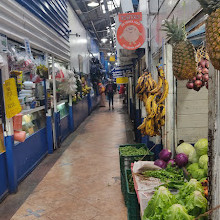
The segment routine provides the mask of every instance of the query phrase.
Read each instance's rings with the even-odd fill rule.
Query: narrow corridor
[[[109,111],[108,108],[100,108],[93,112],[73,134],[68,137],[64,143],[66,150],[59,149],[56,153],[58,159],[53,159],[53,155],[47,157],[39,166],[21,185],[18,194],[11,195],[1,204],[0,213],[0,219],[27,220],[37,219],[52,220],[65,220],[69,219],[80,220],[127,220],[127,212],[120,189],[120,174],[118,152],[118,145],[133,140],[131,129],[126,111],[122,108],[121,100],[115,99],[115,111]],[[44,177],[34,189],[28,189],[30,195],[23,196],[23,202],[21,193],[26,193],[25,185],[30,185],[32,179],[34,185],[34,178],[38,179],[37,174],[42,175],[43,170],[38,169],[48,169],[51,163],[50,160],[56,160],[47,173],[43,174]],[[21,201],[23,204],[15,210],[15,214],[11,212]],[[59,158],[57,154],[61,154]]]

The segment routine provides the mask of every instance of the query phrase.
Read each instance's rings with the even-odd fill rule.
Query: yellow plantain
[[[158,102],[158,105],[163,102],[165,101],[163,100],[165,100],[167,96],[169,91],[169,87],[168,82],[165,78],[164,80],[164,90],[160,99]]]
[[[154,98],[152,102],[152,107],[151,114],[150,114],[146,117],[150,118],[153,118],[157,113],[157,104]]]
[[[159,77],[158,83],[156,88],[150,91],[149,92],[153,94],[156,93],[158,93],[160,89],[161,89],[163,85],[163,81],[162,77]]]
[[[136,129],[141,130],[143,130],[145,128],[146,124],[146,118],[145,116],[143,123]]]

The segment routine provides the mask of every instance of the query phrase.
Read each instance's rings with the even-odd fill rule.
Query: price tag
[[[16,114],[20,113],[22,109],[20,105],[19,99],[18,98],[17,89],[16,85],[15,80],[14,78],[9,78],[11,79],[6,80],[3,85],[4,94],[5,102],[5,106],[6,116],[7,118],[11,118],[15,116]]]

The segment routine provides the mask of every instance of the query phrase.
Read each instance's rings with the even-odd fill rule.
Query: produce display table
[[[146,180],[144,180],[139,176],[133,172],[133,168],[134,164],[131,164],[132,175],[134,183],[134,186],[138,200],[138,202],[140,205],[140,213],[141,217],[143,216],[145,208],[146,208],[148,203],[152,197],[155,191],[155,187],[160,186],[162,183],[159,179],[151,177]]]

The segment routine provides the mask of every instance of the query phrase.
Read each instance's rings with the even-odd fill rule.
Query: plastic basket
[[[141,144],[142,143],[138,144],[132,144],[120,145],[119,148],[120,166],[121,184],[121,190],[124,197],[125,203],[127,206],[126,201],[126,196],[125,198],[126,190],[126,183],[125,170],[129,170],[131,167],[131,163],[133,163],[141,159],[147,161],[153,161],[154,159],[154,153],[150,152],[150,154],[148,155],[144,155],[126,156],[122,156],[120,153],[120,148],[123,147],[130,146],[134,147],[139,148],[143,147],[147,149],[147,146],[145,144]]]
[[[146,145],[144,144],[128,144],[124,145],[120,145],[119,148],[120,165],[120,169],[123,174],[125,169],[130,169],[131,167],[131,163],[135,163],[133,162],[138,161],[141,159],[145,161],[153,161],[154,159],[154,153],[150,152],[150,154],[148,155],[143,155],[127,156],[122,156],[120,153],[120,148],[128,146],[130,146],[140,149],[138,148],[145,147],[143,148],[148,149]]]
[[[128,220],[139,220],[141,219],[140,214],[140,206],[139,206],[137,197],[136,192],[130,192],[129,185],[129,178],[128,180],[130,173],[131,175],[131,170],[129,169],[130,170],[125,170],[126,188],[126,193],[125,198],[126,196],[126,201],[128,216]]]

